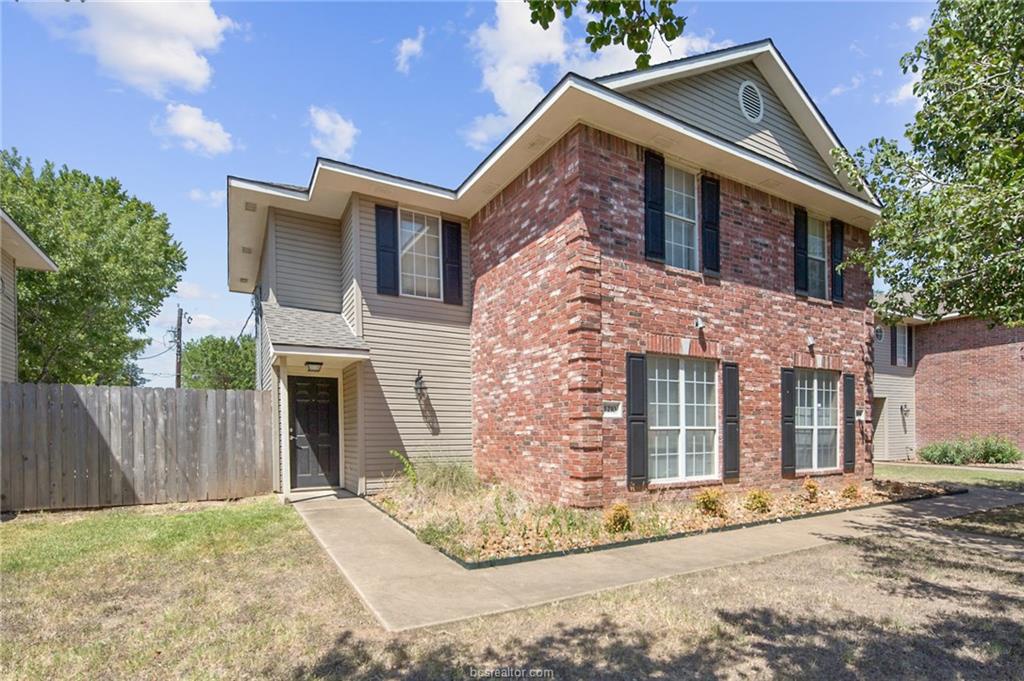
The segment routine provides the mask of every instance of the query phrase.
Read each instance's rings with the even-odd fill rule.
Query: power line
[[[175,349],[173,345],[154,355],[149,356],[145,357],[139,357],[134,359],[134,361],[141,361],[153,359],[157,358]]]

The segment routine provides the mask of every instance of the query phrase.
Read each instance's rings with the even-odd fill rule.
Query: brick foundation
[[[482,476],[507,480],[535,499],[590,507],[621,499],[638,500],[651,493],[685,496],[708,482],[637,491],[627,491],[625,419],[602,419],[603,400],[625,400],[625,353],[644,352],[706,357],[739,363],[741,393],[741,471],[739,481],[727,487],[780,489],[800,483],[780,476],[780,368],[791,366],[815,366],[855,374],[857,406],[870,409],[872,314],[867,307],[872,284],[861,268],[846,270],[844,305],[806,299],[793,295],[793,204],[723,178],[721,182],[721,277],[714,278],[648,261],[643,257],[643,151],[633,143],[578,125],[473,218],[470,233],[475,294],[472,327],[472,356],[475,465]],[[825,485],[871,477],[869,431],[858,421],[855,473],[828,475]],[[847,249],[867,245],[867,232],[847,226]],[[701,335],[693,327],[698,315],[706,323]],[[808,352],[806,336],[815,336],[814,355]]]
[[[1024,329],[988,328],[985,322],[974,319],[956,319],[925,326],[915,326],[914,337],[916,368],[916,445],[920,447],[940,441],[988,435],[1002,435],[1024,449]]]

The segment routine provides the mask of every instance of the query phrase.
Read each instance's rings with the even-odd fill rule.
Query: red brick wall
[[[470,232],[475,287],[473,320],[474,446],[476,465],[483,475],[504,478],[536,498],[586,506],[647,495],[626,489],[625,419],[601,419],[602,400],[625,400],[625,355],[632,351],[705,356],[739,363],[741,375],[741,477],[736,487],[780,488],[794,483],[781,477],[779,374],[781,367],[815,365],[856,375],[858,405],[868,409],[873,318],[867,306],[872,285],[862,270],[847,271],[845,305],[801,299],[793,294],[792,204],[725,179],[721,183],[722,278],[716,279],[647,261],[643,255],[643,149],[607,134],[579,125],[474,218]],[[865,430],[858,424],[856,473],[829,478],[837,483],[872,475]],[[847,226],[847,248],[867,244],[867,233]],[[692,493],[693,483],[661,492],[678,496]],[[806,336],[816,338],[816,357],[807,353]],[[707,324],[701,337],[692,326],[697,315]]]
[[[971,319],[957,319],[915,328],[914,337],[916,369],[916,445],[922,447],[933,442],[982,435],[1004,435],[1024,449],[1024,329],[990,328],[982,321]]]

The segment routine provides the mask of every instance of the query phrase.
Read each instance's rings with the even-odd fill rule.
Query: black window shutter
[[[856,400],[855,393],[855,378],[853,374],[843,374],[843,467],[845,472],[852,472],[855,467],[856,438],[855,429]]]
[[[665,260],[664,197],[665,170],[663,157],[653,151],[645,150],[645,255],[647,259],[663,262]]]
[[[397,209],[389,206],[376,205],[375,210],[376,235],[377,277],[377,292],[381,294],[398,296],[399,292],[399,271]]]
[[[890,327],[890,334],[891,366],[897,366],[897,328],[895,325]]]
[[[906,336],[907,352],[907,367],[914,367],[913,338],[913,326],[907,326]]]
[[[641,354],[626,354],[626,379],[627,453],[627,474],[629,487],[643,487],[647,482],[648,477],[647,462],[647,435],[646,356]]]
[[[704,271],[716,275],[720,273],[720,230],[719,226],[720,206],[720,186],[718,180],[706,177],[701,177],[701,208],[703,267]]]
[[[736,363],[723,363],[722,367],[723,375],[723,466],[725,479],[738,479],[740,472],[740,427],[739,412],[740,408],[739,389],[739,369]]]
[[[442,252],[443,274],[443,302],[449,304],[462,305],[463,301],[462,290],[462,225],[456,222],[448,221],[442,221]]]
[[[795,370],[791,368],[782,368],[781,373],[781,448],[782,476],[787,477],[794,477],[796,472],[795,459]]]
[[[794,216],[794,286],[797,293],[807,294],[808,288],[808,221],[807,212],[801,208],[796,208]]]
[[[843,273],[837,270],[838,266],[843,263],[844,257],[844,225],[841,221],[833,219],[831,222],[831,272],[832,300],[841,302],[844,298],[844,288]]]

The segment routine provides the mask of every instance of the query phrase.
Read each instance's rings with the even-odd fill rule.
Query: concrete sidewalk
[[[665,541],[469,571],[417,540],[415,536],[362,499],[325,492],[293,503],[314,535],[380,622],[390,631],[399,631],[532,606],[658,578],[736,564],[816,547],[841,538],[881,531],[896,526],[912,531],[924,522],[1017,503],[1024,503],[1024,493],[973,487],[969,493]],[[1024,544],[1019,549],[1024,561]]]

